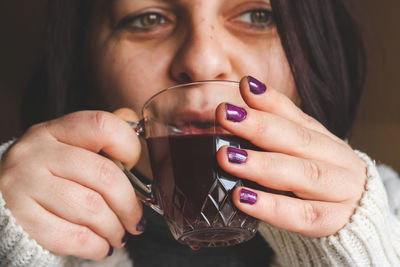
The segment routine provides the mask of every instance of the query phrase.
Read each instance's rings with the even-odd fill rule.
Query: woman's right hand
[[[135,229],[142,216],[142,207],[129,181],[121,170],[109,159],[99,154],[100,151],[130,167],[135,166],[140,154],[140,143],[135,133],[127,123],[110,113],[99,111],[83,111],[70,114],[58,119],[33,126],[10,148],[4,156],[0,166],[0,189],[6,202],[6,206],[29,236],[45,248],[58,255],[71,255],[76,257],[94,260],[102,260],[109,254],[111,246],[118,249],[123,246],[123,240],[127,231],[133,234],[141,234]]]

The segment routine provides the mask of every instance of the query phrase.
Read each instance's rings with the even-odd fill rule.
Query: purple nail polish
[[[144,232],[146,228],[147,224],[147,221],[143,216],[140,221],[138,223],[136,227],[136,230],[139,232]]]
[[[244,120],[247,116],[247,113],[245,109],[235,106],[231,104],[226,104],[226,115],[228,120],[235,122],[240,122]]]
[[[246,203],[252,205],[254,205],[256,203],[257,199],[257,194],[244,188],[240,190],[240,202],[242,203]]]
[[[228,157],[229,162],[234,163],[241,164],[246,162],[248,155],[248,153],[244,150],[239,149],[232,147],[228,147],[227,151]]]
[[[248,81],[250,89],[250,90],[252,93],[257,95],[262,94],[267,90],[266,85],[262,83],[253,77],[252,76],[248,76]]]
[[[109,257],[113,254],[114,250],[115,249],[111,246],[110,245],[109,250],[107,256],[108,257]]]
[[[122,239],[121,243],[124,244],[128,241],[129,235],[129,234],[126,230],[125,233]]]

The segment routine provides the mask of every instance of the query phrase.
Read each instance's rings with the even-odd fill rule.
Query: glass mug
[[[218,165],[216,158],[216,153],[220,147],[225,145],[245,149],[260,150],[249,142],[241,138],[232,135],[217,124],[215,117],[215,110],[220,103],[225,102],[239,106],[247,106],[241,97],[239,89],[239,83],[228,81],[203,81],[187,84],[182,84],[164,90],[151,97],[144,105],[142,112],[143,119],[139,122],[130,122],[138,135],[146,140],[154,179],[150,186],[143,183],[120,163],[116,162],[130,180],[136,190],[144,196],[143,202],[164,216],[174,238],[181,243],[196,247],[211,247],[235,245],[250,239],[255,235],[258,225],[258,220],[238,210],[232,202],[232,191],[238,186],[255,186],[251,182],[239,179],[223,171]]]

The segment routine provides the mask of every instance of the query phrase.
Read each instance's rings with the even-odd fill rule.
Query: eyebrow
[[[172,2],[177,2],[180,0],[153,0],[151,1],[160,2],[167,2],[165,3]],[[116,2],[123,1],[121,0],[106,0],[107,3],[111,4]],[[150,1],[148,0],[129,0],[132,1]]]

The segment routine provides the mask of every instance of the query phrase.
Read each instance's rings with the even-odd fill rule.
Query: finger
[[[57,144],[57,148],[53,148],[54,151],[47,153],[54,156],[45,160],[48,162],[48,168],[53,175],[64,178],[77,183],[94,191],[99,193],[118,217],[126,230],[133,234],[141,234],[136,229],[137,224],[141,218],[142,214],[142,206],[136,195],[135,191],[124,173],[110,160],[100,155],[80,148],[62,144]]]
[[[266,85],[250,76],[244,76],[240,82],[240,89],[242,97],[249,107],[257,110],[269,112],[305,127],[324,134],[337,141],[343,141],[331,133],[319,122],[315,119],[302,111],[294,102],[285,95],[276,90],[270,86]]]
[[[24,201],[18,201],[23,204],[13,208],[13,214],[17,221],[27,233],[29,231],[29,237],[37,241],[38,244],[55,254],[65,256],[73,256],[79,258],[100,261],[107,257],[110,249],[110,245],[106,240],[95,233],[87,227],[71,223],[56,216],[42,207],[32,199],[28,198]]]
[[[52,121],[41,124],[36,127],[41,127],[47,133],[60,142],[87,149],[96,153],[102,151],[114,159],[120,161],[126,165],[135,165],[139,158],[141,149],[140,143],[136,134],[127,123],[111,113],[100,111],[82,111],[73,113]]]
[[[362,188],[363,181],[356,181],[347,170],[318,161],[298,158],[283,154],[277,153],[261,152],[249,150],[244,150],[228,147],[222,147],[217,154],[217,160],[221,168],[234,176],[253,181],[263,186],[277,190],[293,192],[297,196],[304,199],[313,200],[319,200],[335,202],[347,201],[351,198],[355,197],[355,188]]]
[[[114,111],[113,114],[125,121],[132,121],[134,122],[139,121],[139,118],[137,114],[132,110],[128,108],[121,108]]]
[[[139,118],[137,114],[132,110],[128,108],[121,108],[116,110],[112,113],[121,119],[127,122],[138,122],[139,120]],[[128,170],[132,169],[136,164],[138,162],[134,162],[132,161],[125,164],[124,165]]]
[[[233,194],[233,201],[238,208],[249,215],[259,219],[279,228],[292,232],[296,232],[313,238],[328,236],[334,234],[346,224],[353,211],[344,205],[335,203],[303,200],[286,196],[268,193],[247,188],[237,188]]]
[[[76,183],[57,177],[44,177],[36,180],[42,185],[40,190],[36,190],[32,193],[32,198],[48,211],[61,218],[74,224],[85,226],[92,230],[95,233],[105,239],[114,247],[118,248],[122,247],[122,240],[125,234],[125,230],[115,213],[110,209],[100,194]],[[40,183],[45,178],[46,182]],[[48,193],[43,195],[43,191]]]
[[[221,126],[233,134],[241,137],[249,141],[263,150],[282,153],[298,157],[309,159],[317,159],[338,164],[341,166],[348,166],[349,162],[358,162],[353,152],[348,146],[343,143],[338,143],[325,135],[292,122],[276,115],[265,112],[259,111],[246,107],[238,107],[228,104],[220,104],[217,109],[217,119]]]

